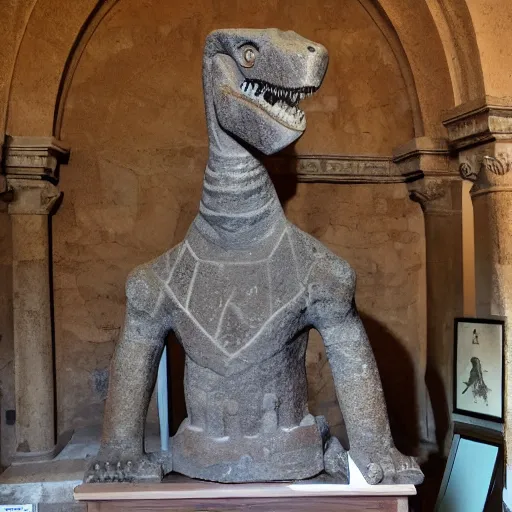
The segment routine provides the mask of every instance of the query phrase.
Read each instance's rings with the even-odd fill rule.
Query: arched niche
[[[48,135],[58,133],[60,99],[67,89],[66,82],[74,71],[73,60],[79,60],[81,52],[91,34],[104,16],[119,0],[72,2],[64,2],[60,0],[39,0],[35,5],[25,28],[24,35],[20,45],[12,78],[7,131],[10,135]],[[452,106],[454,94],[447,62],[451,55],[447,38],[440,37],[442,21],[434,19],[425,3],[412,2],[409,7],[395,0],[357,0],[369,13],[393,46],[407,84],[415,118],[415,136],[424,134],[435,137],[442,129],[437,122],[441,111]],[[457,55],[466,57],[464,62],[470,62],[474,46],[466,44]],[[342,3],[333,3],[334,9],[343,9]],[[431,4],[443,0],[427,0]],[[466,34],[460,41],[469,39]],[[452,17],[447,22],[451,28]],[[308,13],[312,6],[307,5]]]
[[[59,182],[66,197],[53,223],[56,338],[60,429],[99,421],[108,362],[123,319],[125,277],[133,267],[160,254],[182,238],[197,209],[207,148],[201,85],[202,44],[208,31],[219,26],[274,26],[290,28],[327,46],[331,54],[330,68],[320,94],[306,104],[310,129],[294,149],[299,154],[363,154],[390,155],[393,148],[422,132],[421,110],[408,62],[387,20],[374,11],[370,14],[358,1],[317,2],[312,17],[310,0],[269,3],[266,9],[235,1],[207,4],[202,1],[179,2],[122,0],[96,12],[101,23],[90,24],[66,65],[67,73],[60,81],[55,133],[72,147],[72,157]],[[400,359],[405,371],[386,381],[399,434],[417,435],[419,401],[425,362],[424,341],[420,341],[423,308],[419,300],[423,284],[423,261],[422,216],[417,205],[409,201],[405,185],[342,186],[293,183],[286,210],[293,221],[316,236],[355,266],[359,276],[358,299],[374,341],[393,348],[393,361]],[[322,391],[322,406],[334,414],[335,398],[332,391]],[[392,360],[381,348],[380,356],[389,377]],[[413,382],[408,393],[396,392],[404,386],[404,379]],[[317,378],[318,388],[324,381],[324,373]],[[319,343],[315,355],[323,358]]]

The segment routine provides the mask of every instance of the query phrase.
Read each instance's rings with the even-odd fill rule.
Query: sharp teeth
[[[265,83],[261,83],[255,80],[246,79],[240,86],[247,96],[251,98],[269,113],[276,118],[295,128],[301,129],[305,128],[305,113],[297,107],[298,101],[312,94],[314,87],[306,87],[299,89],[290,89],[282,88]]]

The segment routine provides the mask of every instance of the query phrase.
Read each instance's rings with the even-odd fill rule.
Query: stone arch
[[[371,0],[371,4],[385,13],[397,35],[411,68],[419,100],[424,128],[424,135],[434,138],[444,137],[445,133],[441,122],[442,112],[454,107],[454,93],[445,53],[436,25],[425,2],[418,2],[414,0]]]
[[[405,51],[397,34],[389,18],[378,2],[373,0],[358,0],[362,6],[370,16],[388,42],[400,68],[404,81],[406,85],[413,116],[414,129],[416,137],[424,135],[424,125],[422,115],[421,107],[412,70]]]
[[[475,31],[469,10],[465,0],[425,0],[427,4],[439,34],[446,56],[446,60],[449,70],[454,94],[455,106],[475,99],[482,98],[485,94],[484,81],[481,62]]]
[[[55,104],[61,79],[71,50],[86,20],[100,2],[96,0],[84,0],[80,2],[64,2],[57,0],[39,0],[35,5],[28,20],[18,52],[11,80],[9,103],[7,109],[6,133],[10,135],[35,136],[49,136],[53,134],[53,123]]]
[[[461,101],[481,95],[483,87],[479,62],[475,63],[474,52],[476,45],[473,28],[465,0],[459,0],[456,9],[444,0],[426,0],[420,3],[410,0],[403,0],[409,5],[393,0],[358,0],[388,40],[402,71],[412,105],[416,136],[426,135],[436,137],[445,135],[440,120],[443,112]],[[62,105],[81,54],[92,34],[105,15],[119,0],[86,0],[82,2],[64,3],[58,0],[39,0],[35,5],[28,21],[13,72],[8,110],[7,133],[14,135],[59,135]],[[429,41],[429,52],[423,52],[421,43],[424,39]],[[459,60],[454,64],[454,55]]]
[[[118,233],[119,229],[114,224],[119,218],[119,225],[126,226],[130,224],[127,215],[118,215],[118,209],[116,205],[120,203],[120,198],[113,195],[122,193],[113,182],[121,183],[128,192],[122,200],[130,203],[125,210],[131,212],[131,202],[140,201],[134,197],[139,189],[137,183],[144,183],[144,196],[151,199],[151,207],[147,207],[143,213],[144,217],[144,223],[135,215],[130,215],[133,226],[149,225],[153,214],[152,209],[156,210],[164,202],[160,191],[164,190],[166,194],[171,193],[183,196],[187,194],[180,194],[179,183],[170,174],[178,175],[178,166],[181,158],[183,169],[196,169],[195,175],[187,179],[194,179],[195,188],[199,190],[199,184],[196,177],[202,170],[199,165],[193,164],[192,160],[198,153],[202,160],[205,154],[197,152],[197,147],[187,153],[187,148],[181,153],[168,142],[172,140],[172,132],[166,131],[160,140],[153,132],[146,140],[145,137],[130,138],[135,130],[131,128],[125,129],[137,122],[137,130],[142,129],[146,120],[149,126],[152,121],[158,121],[158,116],[162,111],[162,104],[157,102],[155,110],[146,107],[145,100],[151,101],[151,90],[143,89],[138,92],[143,99],[141,112],[142,116],[148,114],[148,120],[140,116],[134,108],[130,113],[121,109],[115,109],[119,114],[119,124],[115,127],[116,133],[114,138],[105,137],[101,129],[97,130],[95,124],[96,120],[99,125],[106,125],[111,122],[109,118],[102,115],[108,111],[104,107],[110,102],[104,98],[109,91],[103,91],[103,87],[107,86],[111,92],[115,88],[114,95],[116,100],[123,104],[123,97],[120,91],[130,89],[130,81],[121,78],[121,88],[114,85],[123,74],[116,71],[116,67],[125,65],[136,74],[138,69],[128,64],[124,64],[114,48],[110,54],[111,62],[109,63],[107,58],[103,59],[105,49],[115,46],[112,42],[116,40],[115,31],[111,31],[109,27],[123,26],[128,22],[134,25],[142,24],[133,14],[142,11],[135,0],[117,3],[115,8],[98,28],[91,39],[90,35],[93,28],[82,31],[81,35],[82,41],[75,44],[72,55],[69,57],[65,75],[61,78],[60,87],[61,92],[56,117],[57,121],[55,134],[60,135],[60,119],[63,119],[62,137],[72,144],[74,156],[69,166],[63,174],[61,183],[63,188],[68,195],[68,200],[64,202],[60,211],[60,215],[56,216],[54,224],[55,234],[54,239],[56,243],[54,251],[57,261],[63,252],[62,241],[72,239],[76,235],[82,240],[91,240],[82,229],[84,225],[92,225],[95,229],[87,228],[89,233],[96,233],[100,230],[112,229],[108,238],[116,242],[119,247],[124,247],[123,251],[133,256],[127,256],[123,262],[114,262],[119,270],[114,277],[116,294],[118,290],[123,290],[120,283],[123,279],[121,265],[134,266],[135,262],[131,259],[136,252],[132,246],[140,239],[145,254],[151,250],[155,250],[155,256],[162,245],[157,236],[152,235],[153,240],[149,242],[147,238],[151,230],[128,227],[128,231],[133,230],[134,237],[130,231],[130,241],[127,235]],[[394,145],[403,142],[415,136],[420,136],[423,132],[421,116],[421,110],[416,93],[416,88],[409,63],[405,52],[402,47],[399,40],[390,23],[383,15],[382,11],[378,11],[367,1],[368,9],[361,7],[360,3],[352,1],[344,3],[352,14],[356,11],[361,14],[361,19],[365,18],[363,30],[369,30],[370,35],[363,44],[371,48],[382,47],[386,57],[386,62],[392,62],[393,76],[397,77],[398,86],[397,90],[403,105],[405,105],[403,110],[398,111],[397,117],[401,119],[407,128],[399,132],[399,136],[393,137],[393,142],[384,147],[382,154],[389,155]],[[148,145],[159,144],[159,148],[165,147],[172,156],[172,164],[166,163],[164,178],[163,165],[160,172],[162,177],[158,182],[158,193],[156,189],[154,180],[151,184],[147,176],[140,178],[138,173],[144,173],[150,170],[145,162],[140,162],[130,149],[136,146],[137,150],[144,150],[144,143],[150,141]],[[94,275],[94,279],[76,278],[77,295],[85,294],[84,287],[84,281],[88,283],[94,280],[99,283],[95,288],[94,294],[97,296],[102,293],[104,285],[107,281],[107,275],[113,276],[112,268],[102,264],[94,268],[94,272],[87,270],[86,275],[90,276]],[[72,400],[74,394],[66,392],[60,394],[61,411],[66,411],[58,418],[62,425],[68,425],[83,416],[76,404],[68,406],[66,400]],[[170,221],[169,226],[179,234],[178,218],[181,225],[188,224],[189,219],[188,214],[193,209],[186,204],[184,208],[176,202],[174,197],[169,197],[165,199],[165,209],[174,208],[172,217],[176,224],[176,229]],[[84,339],[104,339],[97,335],[98,326],[105,331],[107,326],[100,317],[101,312],[83,307],[81,311],[86,318],[94,318],[94,325],[87,326],[87,334],[84,335]],[[405,186],[399,186],[401,197],[390,199],[400,216],[404,211],[419,217],[418,208],[413,203],[409,203]],[[330,211],[339,210],[339,206],[335,206],[339,198],[326,192],[326,187],[333,188],[331,184],[325,184],[323,188],[318,190],[317,202],[322,202],[325,209]],[[59,333],[59,340],[64,340],[78,350],[83,350],[79,337],[75,338],[70,334],[59,331],[64,321],[57,320],[57,328]],[[371,86],[370,92],[376,92],[380,101],[385,95],[379,95],[378,88],[386,89],[385,83],[380,85],[380,81],[385,82],[386,78],[390,81],[391,77],[381,72],[382,68],[377,68],[378,72],[372,74],[378,77],[376,85]],[[421,367],[424,363],[424,354],[420,352],[422,348],[411,347],[411,353],[422,362],[414,370],[414,377],[422,373]],[[359,30],[359,27],[354,27],[354,18],[348,14],[343,20],[344,28]],[[56,311],[56,316],[61,319],[69,318],[70,311],[67,307]],[[411,436],[415,437],[412,431],[416,429],[417,421],[412,422],[405,428],[406,422],[400,422]],[[89,81],[92,77],[96,77],[96,87],[88,97],[84,93],[90,86]],[[173,64],[167,60],[171,54],[167,53],[164,61],[159,64],[165,74],[171,71],[165,66]],[[413,390],[405,399],[409,405],[408,411],[415,410],[411,405],[416,399]],[[157,170],[162,157],[158,156],[151,161],[151,172]],[[355,51],[359,51],[362,42],[356,37],[352,37],[351,43]],[[187,131],[183,130],[183,135],[177,135],[174,139],[179,140],[181,145],[187,143]],[[346,73],[345,78],[349,85],[358,78],[356,74]],[[194,82],[199,89],[199,81],[195,78],[199,69],[197,55],[195,55],[195,66]],[[162,93],[166,94],[170,89],[166,86],[164,91],[157,91],[152,95],[158,99],[162,99]],[[338,30],[340,40],[344,38],[344,32],[336,23],[331,22],[333,28]],[[410,105],[414,105],[416,120],[415,126],[416,130],[413,130],[413,124]],[[305,197],[305,185],[296,199],[296,205]],[[315,229],[314,221],[306,220],[305,225],[314,232]],[[59,385],[62,389],[70,382],[64,375]],[[188,87],[191,83],[186,77],[188,72],[183,72],[179,79],[186,81]],[[360,191],[365,192],[365,187],[357,187],[358,191],[354,190],[354,202],[359,201],[355,197]],[[363,61],[360,66],[370,69],[373,61]],[[380,27],[374,23],[367,10],[372,9],[374,19],[379,20]],[[166,44],[172,44],[175,31],[169,30],[169,39]],[[416,311],[415,306],[411,318],[410,325],[415,325]],[[124,19],[122,12],[125,7],[132,13]],[[419,243],[419,234],[410,234],[414,240],[414,244]],[[102,67],[90,62],[95,59],[100,60],[100,55],[102,60]],[[196,94],[193,99],[196,105],[200,100],[200,94]],[[409,79],[406,87],[401,75],[407,75]],[[65,293],[69,295],[70,291],[57,290],[57,299],[59,299],[59,293]],[[182,32],[182,34],[190,34],[188,24]],[[124,62],[128,62],[133,57],[129,57],[131,50],[126,55]],[[398,66],[396,60],[397,53],[403,61]],[[389,46],[389,40],[392,40],[395,47],[393,52]],[[372,117],[366,114],[364,108],[359,108],[363,116]],[[413,288],[416,287],[417,280],[410,279]],[[361,204],[365,204],[368,199],[365,195],[361,200]],[[84,387],[87,379],[83,377],[80,386]],[[183,127],[182,118],[179,123],[174,120],[174,124]],[[151,22],[148,31],[154,30],[153,20]],[[110,178],[104,172],[105,168],[109,168]],[[416,340],[416,336],[412,335],[403,337]],[[371,152],[375,146],[367,145],[366,147]],[[391,194],[389,186],[383,194]],[[307,29],[307,19],[301,26]],[[87,45],[87,49],[81,58],[81,52]],[[328,194],[330,207],[328,209],[326,197]],[[102,16],[100,11],[96,15],[96,20]],[[183,59],[178,61],[182,67],[185,63]],[[120,140],[121,144],[115,146],[115,140]],[[108,352],[103,347],[105,360]],[[59,113],[65,106],[65,115]],[[320,222],[324,225],[329,223],[324,219]],[[140,45],[134,45],[137,50],[144,46]],[[329,2],[331,8],[336,10],[336,3],[334,6]],[[71,119],[80,120],[73,125]],[[152,156],[152,146],[147,153]],[[382,36],[382,31],[386,31],[387,37]],[[171,168],[171,172],[169,172],[170,165],[175,166],[175,170]],[[314,184],[307,189],[318,188]],[[56,268],[56,274],[59,278],[59,268]],[[336,14],[341,16],[343,12],[339,10]],[[409,355],[404,351],[404,360]],[[402,227],[399,220],[399,229],[407,229]],[[84,110],[79,114],[75,113],[80,109]],[[87,110],[87,117],[81,115]],[[90,136],[84,135],[90,129]],[[88,390],[81,395],[88,396]],[[154,51],[144,55],[154,55]],[[395,403],[395,411],[400,407]],[[118,146],[122,147],[121,151],[116,150]],[[196,8],[201,2],[195,2]],[[362,32],[364,38],[368,32]],[[109,314],[109,323],[113,316]],[[304,0],[301,5],[308,5]],[[104,43],[102,48],[102,40],[110,43]],[[312,145],[309,149],[316,150]],[[195,38],[193,43],[200,40]],[[173,20],[173,27],[177,26]],[[374,55],[373,50],[369,55]],[[338,82],[343,83],[338,77]],[[160,84],[157,80],[153,83]],[[392,260],[389,265],[394,265]],[[118,325],[117,320],[113,325]],[[152,2],[153,6],[158,2]],[[200,53],[194,50],[194,54]],[[365,55],[363,52],[357,55]],[[178,74],[180,68],[176,68]],[[66,94],[69,87],[69,95]],[[387,102],[383,101],[379,106]],[[194,133],[198,134],[194,127]],[[357,131],[355,137],[359,137]],[[163,231],[157,235],[163,235]],[[69,348],[71,352],[75,348]],[[359,107],[353,106],[354,110]],[[341,153],[343,150],[336,149]],[[96,21],[92,19],[91,24]],[[77,72],[73,75],[75,68]],[[132,8],[127,7],[128,3]],[[121,37],[122,42],[126,41]],[[156,22],[161,21],[156,18]],[[188,61],[186,65],[191,65]],[[362,147],[357,145],[357,149]],[[160,194],[160,199],[156,198]],[[79,199],[74,201],[74,197]],[[117,302],[121,304],[121,299]],[[376,331],[379,326],[375,326]],[[116,131],[119,127],[120,132]],[[107,37],[108,33],[112,35]],[[189,53],[185,53],[189,57]],[[171,116],[163,116],[168,118]],[[132,143],[135,139],[136,143]],[[135,172],[132,168],[136,168]]]

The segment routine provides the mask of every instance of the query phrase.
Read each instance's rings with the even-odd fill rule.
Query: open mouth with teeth
[[[264,81],[253,79],[247,79],[241,84],[240,88],[243,94],[272,117],[291,129],[299,131],[304,131],[306,127],[305,113],[298,106],[299,102],[303,99],[314,94],[318,88],[311,86],[296,88],[288,88],[276,86]]]

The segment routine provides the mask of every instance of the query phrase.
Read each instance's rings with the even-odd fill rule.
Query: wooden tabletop
[[[347,485],[303,482],[297,483],[261,483],[239,484],[224,484],[195,480],[184,477],[167,479],[163,482],[150,484],[110,483],[83,484],[75,488],[74,496],[77,501],[110,501],[133,500],[167,500],[233,498],[277,498],[312,497],[357,496],[377,497],[382,496],[409,496],[417,494],[414,485]]]

